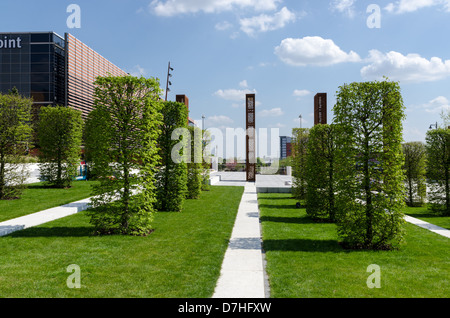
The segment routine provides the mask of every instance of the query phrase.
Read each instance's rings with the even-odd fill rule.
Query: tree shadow
[[[261,216],[260,219],[261,222],[273,222],[301,224],[313,224],[318,223],[308,217],[287,217],[267,216]]]
[[[268,239],[270,240],[263,240],[263,248],[266,252],[271,251],[292,251],[315,252],[337,252],[335,253],[350,252],[342,248],[336,240],[322,240],[300,239],[288,239],[274,240]]]
[[[259,199],[264,200],[284,200],[295,199],[292,197],[262,197]]]
[[[94,236],[94,228],[85,226],[86,227],[34,227],[14,232],[7,236],[15,238],[38,237],[85,237]]]
[[[271,204],[259,204],[259,207],[262,208],[275,209],[294,210],[298,210],[298,208],[294,205],[289,204],[289,205]]]

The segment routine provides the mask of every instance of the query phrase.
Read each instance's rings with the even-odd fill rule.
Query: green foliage
[[[22,164],[24,156],[29,149],[29,145],[32,134],[32,129],[30,124],[31,118],[32,99],[22,97],[13,91],[9,94],[4,95],[0,93],[0,199],[6,199],[18,197],[24,188],[24,182],[27,177],[27,171]]]
[[[403,168],[405,171],[406,203],[409,206],[423,206],[426,198],[426,152],[425,145],[421,142],[409,142],[403,144],[402,148],[405,159],[405,163]]]
[[[190,159],[187,163],[187,193],[186,198],[192,199],[196,199],[200,196],[202,188],[202,136],[202,129],[195,127],[188,127],[190,134]]]
[[[427,132],[426,139],[426,150],[428,163],[427,168],[427,175],[431,182],[430,186],[429,201],[428,205],[432,211],[446,215],[450,215],[450,187],[449,183],[450,171],[450,130],[448,129],[438,128]]]
[[[306,168],[307,148],[309,133],[309,129],[305,128],[294,128],[292,132],[293,135],[292,142],[292,194],[294,198],[301,201],[306,200]]]
[[[338,164],[336,169],[337,191],[338,195],[336,199],[338,234],[344,245],[353,248],[365,248],[374,249],[393,248],[399,245],[403,237],[403,215],[401,211],[404,205],[404,177],[402,167],[404,160],[401,147],[402,133],[402,126],[401,122],[404,117],[404,107],[398,83],[385,81],[381,82],[353,83],[341,86],[337,94],[337,102],[334,108],[335,122],[339,127],[339,133],[336,140],[337,145],[336,160]]]
[[[209,131],[205,130],[203,130],[202,145],[202,151],[203,155],[202,164],[202,182],[201,187],[202,191],[209,191],[210,189],[210,170],[211,164],[210,151],[211,135]]]
[[[178,212],[182,210],[186,195],[187,187],[187,156],[188,154],[190,134],[187,128],[188,112],[187,107],[181,103],[168,101],[163,103],[161,111],[162,116],[161,133],[158,140],[158,144],[160,148],[161,161],[160,168],[157,173],[156,178],[157,200],[157,209],[161,211],[171,211]]]
[[[62,188],[69,187],[77,173],[77,168],[80,162],[83,122],[80,111],[68,107],[60,106],[47,106],[40,109],[40,117],[38,129],[38,134],[40,143],[40,175],[52,186]]]
[[[336,129],[334,125],[322,124],[313,126],[309,133],[309,138],[307,146],[306,175],[306,182],[307,196],[306,211],[308,215],[314,219],[322,221],[335,221],[335,182],[335,148],[336,150],[335,139]]]
[[[101,234],[118,234],[147,235],[152,229],[152,224],[155,200],[155,168],[160,158],[158,152],[157,139],[160,133],[161,118],[159,96],[160,92],[159,81],[153,78],[138,78],[131,76],[123,76],[119,77],[107,76],[97,78],[94,96],[94,109],[88,117],[86,127],[86,156],[100,183],[93,187],[93,209],[89,211],[91,222],[95,227],[96,231]]]

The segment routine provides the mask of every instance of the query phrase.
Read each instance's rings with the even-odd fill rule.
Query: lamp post
[[[169,62],[168,67],[167,77],[166,88],[165,101],[167,101],[167,95],[170,90],[169,87],[169,85],[173,85],[172,84],[169,80],[170,77],[172,77],[172,74],[170,74],[170,71],[173,71],[173,69],[170,64],[170,60]]]
[[[431,124],[429,128],[430,129],[432,129],[433,125],[434,126],[436,130],[438,127],[437,121],[436,124]]]
[[[300,123],[300,128],[302,128],[302,116],[300,113],[299,117]]]
[[[205,117],[203,114],[202,117],[202,130],[205,130],[204,119],[205,121]]]

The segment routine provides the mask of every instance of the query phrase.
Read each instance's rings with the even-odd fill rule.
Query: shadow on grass
[[[285,223],[304,224],[313,224],[318,223],[307,217],[286,217],[266,216],[261,216],[260,219],[261,222],[276,222]]]
[[[285,200],[296,199],[293,197],[264,197],[266,196],[262,197],[261,196],[260,200]]]
[[[271,251],[292,251],[315,252],[348,252],[348,250],[344,250],[335,240],[322,240],[300,239],[289,239],[273,240],[269,239],[263,241],[263,248],[266,252]]]
[[[264,208],[271,209],[275,209],[294,210],[298,210],[298,209],[295,204],[284,205],[270,204],[259,204],[260,209],[266,209]]]
[[[93,227],[34,227],[30,228],[9,234],[9,237],[17,238],[34,237],[88,237],[93,236]]]

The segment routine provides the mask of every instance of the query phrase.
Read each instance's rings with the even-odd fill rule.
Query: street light
[[[436,130],[438,127],[437,121],[436,124],[431,124],[429,128],[430,129],[432,129],[433,125],[434,126]]]
[[[302,116],[300,113],[299,117],[300,121],[300,128],[302,128]]]
[[[167,101],[167,95],[170,90],[169,87],[169,85],[173,85],[172,84],[169,80],[170,77],[172,77],[172,74],[170,74],[170,71],[173,71],[173,69],[170,65],[170,61],[169,60],[168,69],[167,77],[166,90],[165,101]]]

